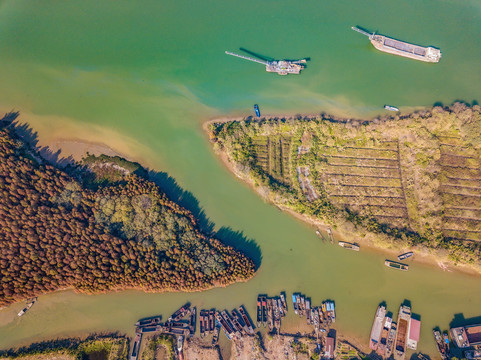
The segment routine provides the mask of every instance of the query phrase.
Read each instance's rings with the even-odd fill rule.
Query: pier
[[[304,65],[301,65],[307,61],[304,59],[294,61],[284,60],[268,61],[257,59],[227,51],[225,51],[226,54],[246,60],[258,63],[265,65],[267,72],[275,72],[279,74],[279,75],[298,74],[304,69]]]

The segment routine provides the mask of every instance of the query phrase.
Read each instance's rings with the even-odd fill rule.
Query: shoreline
[[[398,261],[397,256],[407,251],[414,251],[415,255],[409,260],[408,264],[413,263],[417,263],[439,268],[444,271],[461,273],[465,275],[481,278],[481,268],[477,268],[466,264],[454,264],[452,260],[434,254],[428,248],[396,248],[396,243],[388,244],[382,244],[386,247],[374,244],[371,240],[347,235],[343,234],[336,230],[332,229],[334,238],[341,239],[342,241],[355,242],[370,251],[390,256],[392,260]],[[313,232],[317,229],[327,232],[327,229],[331,227],[320,220],[309,215],[298,213],[286,206],[277,203],[265,195],[261,186],[257,186],[252,179],[239,171],[236,167],[238,164],[229,157],[228,153],[220,149],[213,149],[213,151],[219,158],[222,163],[235,177],[239,179],[253,190],[265,201],[298,220],[310,226],[314,227]],[[244,117],[224,117],[217,119],[211,119],[204,122],[203,127],[211,144],[210,133],[208,128],[210,124],[221,123],[226,123],[232,121],[241,121],[247,119]],[[301,115],[309,117],[310,115]]]

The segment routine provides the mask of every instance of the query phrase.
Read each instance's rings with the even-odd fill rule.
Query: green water
[[[254,280],[226,288],[191,294],[147,294],[131,291],[91,296],[75,294],[69,291],[43,296],[27,315],[19,319],[15,315],[21,306],[17,304],[0,311],[0,349],[47,338],[111,330],[133,333],[133,323],[140,317],[161,313],[166,317],[186,300],[198,306],[230,308],[244,303],[253,315],[256,293],[306,292],[316,305],[326,298],[335,299],[338,317],[337,328],[367,343],[376,305],[384,300],[394,312],[405,298],[412,302],[414,312],[421,315],[422,325],[420,350],[434,352],[431,328],[436,325],[446,328],[456,312],[468,317],[480,315],[481,281],[473,277],[421,265],[413,265],[407,274],[383,267],[384,255],[366,251],[355,253],[321,242],[312,229],[267,204],[226,170],[212,152],[201,127],[202,119],[231,114],[250,114],[253,103],[258,103],[264,113],[332,112],[366,117],[376,113],[386,103],[407,108],[464,100],[471,103],[481,98],[481,2],[473,1],[333,1],[184,1],[0,1],[0,108],[22,110],[24,122],[34,115],[46,127],[52,115],[82,124],[97,124],[139,141],[145,148],[144,157],[150,166],[166,172],[195,197],[216,229],[224,227],[239,232],[259,245],[262,256],[261,266]],[[405,40],[439,47],[444,54],[439,64],[426,64],[377,52],[363,36],[350,30],[351,25],[359,25]],[[241,47],[275,58],[312,58],[302,76],[283,77],[265,72],[263,66],[224,55],[225,50],[236,51]],[[65,137],[77,137],[66,130]],[[290,326],[296,321],[291,313]]]

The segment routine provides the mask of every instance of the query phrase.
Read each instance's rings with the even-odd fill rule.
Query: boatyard
[[[220,356],[219,340],[220,334],[224,334],[226,339],[231,342],[233,351],[243,353],[246,345],[262,343],[262,335],[266,330],[270,340],[286,346],[281,338],[289,339],[289,347],[284,349],[284,354],[295,353],[301,339],[311,354],[319,354],[319,359],[335,359],[360,358],[360,356],[349,357],[348,353],[359,355],[360,351],[344,341],[336,345],[336,332],[332,327],[336,319],[335,302],[327,299],[317,306],[312,305],[311,298],[301,293],[292,293],[292,311],[300,319],[306,319],[307,330],[294,336],[281,330],[281,320],[289,313],[285,292],[275,296],[258,295],[256,303],[256,320],[255,324],[243,305],[231,310],[202,309],[198,312],[188,303],[173,313],[165,323],[161,323],[162,315],[141,319],[135,323],[136,328],[134,341],[131,348],[130,360],[141,359],[143,337],[157,333],[175,336],[177,346],[176,357],[183,360],[184,344],[192,342],[192,346],[205,350],[212,349],[211,353]],[[399,309],[396,318],[387,308],[385,302],[379,305],[375,314],[369,339],[370,358],[404,360],[408,350],[416,351],[420,340],[421,328],[420,316],[412,313],[410,303],[404,300]],[[455,327],[442,333],[438,328],[433,329],[434,340],[442,360],[450,359],[452,349],[460,349],[468,360],[481,358],[481,324]],[[197,332],[197,314],[199,318],[199,338],[193,338]],[[423,355],[418,353],[418,359],[428,359]],[[255,345],[258,351],[262,351],[262,345]],[[209,359],[212,355],[206,356],[202,359]],[[451,341],[457,346],[451,347]]]
[[[151,317],[138,320],[135,324],[135,335],[131,350],[130,360],[141,359],[142,343],[145,336],[160,334],[175,336],[177,345],[177,354],[179,358],[183,359],[183,344],[194,336],[197,331],[197,314],[199,318],[199,336],[204,347],[218,347],[220,333],[224,334],[227,340],[234,342],[238,342],[251,337],[260,336],[262,329],[266,329],[269,335],[286,336],[281,330],[281,322],[288,312],[286,294],[282,291],[280,294],[272,297],[261,293],[257,298],[256,324],[252,319],[244,306],[240,305],[232,310],[201,309],[199,312],[188,303],[177,310],[163,324],[161,315]],[[327,300],[318,306],[311,306],[311,299],[300,293],[293,293],[292,298],[292,308],[295,314],[301,318],[305,316],[307,325],[312,329],[306,336],[311,336],[315,343],[315,348],[318,353],[328,354],[326,358],[333,358],[335,349],[335,337],[330,330],[336,318],[334,301]]]

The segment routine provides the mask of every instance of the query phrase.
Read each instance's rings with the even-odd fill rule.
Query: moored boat
[[[389,267],[400,270],[407,271],[409,267],[407,264],[400,263],[398,262],[386,259],[385,261],[385,265],[388,267]]]
[[[219,337],[220,329],[220,323],[218,326],[217,323],[214,329],[214,333],[212,341],[212,345],[216,345],[218,341]]]
[[[137,332],[135,337],[133,346],[132,347],[132,352],[130,358],[130,360],[137,360],[139,353],[142,338],[142,334],[139,332]]]
[[[161,316],[156,316],[158,317],[155,317],[143,319],[140,320],[135,323],[135,326],[139,327],[152,326],[157,325],[161,323]]]
[[[246,325],[248,333],[250,333],[252,336],[254,333],[254,327],[247,313],[247,312],[243,306],[240,306],[238,309],[239,312],[242,317],[243,320]]]
[[[215,320],[214,316],[215,314],[215,310],[211,310],[210,309],[208,318],[209,328],[209,333],[212,333],[214,330],[215,324]]]
[[[261,116],[259,107],[256,103],[254,106],[255,113],[256,115],[256,117],[260,117]]]
[[[352,27],[352,29],[364,35],[368,36],[370,41],[375,48],[383,52],[405,57],[426,62],[438,63],[442,55],[439,49],[429,46],[425,47],[402,41],[386,36],[373,33],[369,33],[357,27]]]
[[[394,357],[396,360],[400,360],[404,359],[405,355],[406,348],[409,328],[411,317],[411,310],[409,306],[403,305],[400,308],[398,317],[397,326],[397,332],[396,341],[394,349]]]
[[[395,340],[397,329],[397,325],[395,322],[391,322],[391,326],[387,340],[384,357],[387,358],[389,358],[392,353],[393,347]]]
[[[433,333],[438,351],[440,355],[443,360],[447,359],[447,355],[445,346],[443,338],[441,335],[440,331],[433,329]]]
[[[262,298],[262,322],[264,327],[268,326],[267,325],[268,315],[267,302],[267,298],[268,297],[264,296]]]
[[[168,320],[171,321],[177,321],[183,318],[190,310],[190,305],[191,304],[187,303],[171,315]]]
[[[204,337],[205,333],[204,322],[204,311],[206,310],[201,310],[199,318],[200,336],[203,337]]]
[[[280,295],[280,299],[282,307],[284,314],[284,316],[287,311],[287,305],[286,301],[285,296],[282,292]]]
[[[404,253],[400,255],[397,257],[399,261],[401,261],[410,257],[413,256],[413,252],[411,251]]]
[[[256,320],[257,326],[258,328],[262,322],[262,309],[261,298],[262,297],[258,296],[257,301],[257,316]]]
[[[358,251],[360,250],[360,246],[358,244],[354,243],[347,242],[341,241],[339,241],[338,244],[340,246],[350,250]]]
[[[384,109],[395,112],[398,112],[399,110],[400,109],[394,106],[388,105],[384,105]]]
[[[377,349],[376,351],[379,356],[384,357],[386,353],[387,343],[388,337],[391,329],[392,319],[387,313],[383,321],[383,323],[384,323]]]
[[[27,299],[27,303],[26,307],[21,310],[17,315],[20,317],[24,315],[35,303],[37,299],[36,297],[28,300]]]
[[[449,355],[450,342],[449,337],[447,331],[445,331],[444,333],[443,331],[443,336],[445,348],[446,348],[446,351]]]
[[[383,328],[383,322],[385,317],[386,311],[386,310],[385,306],[381,305],[380,305],[377,310],[375,316],[371,332],[370,339],[369,348],[375,351],[376,351],[378,347],[379,342]]]

